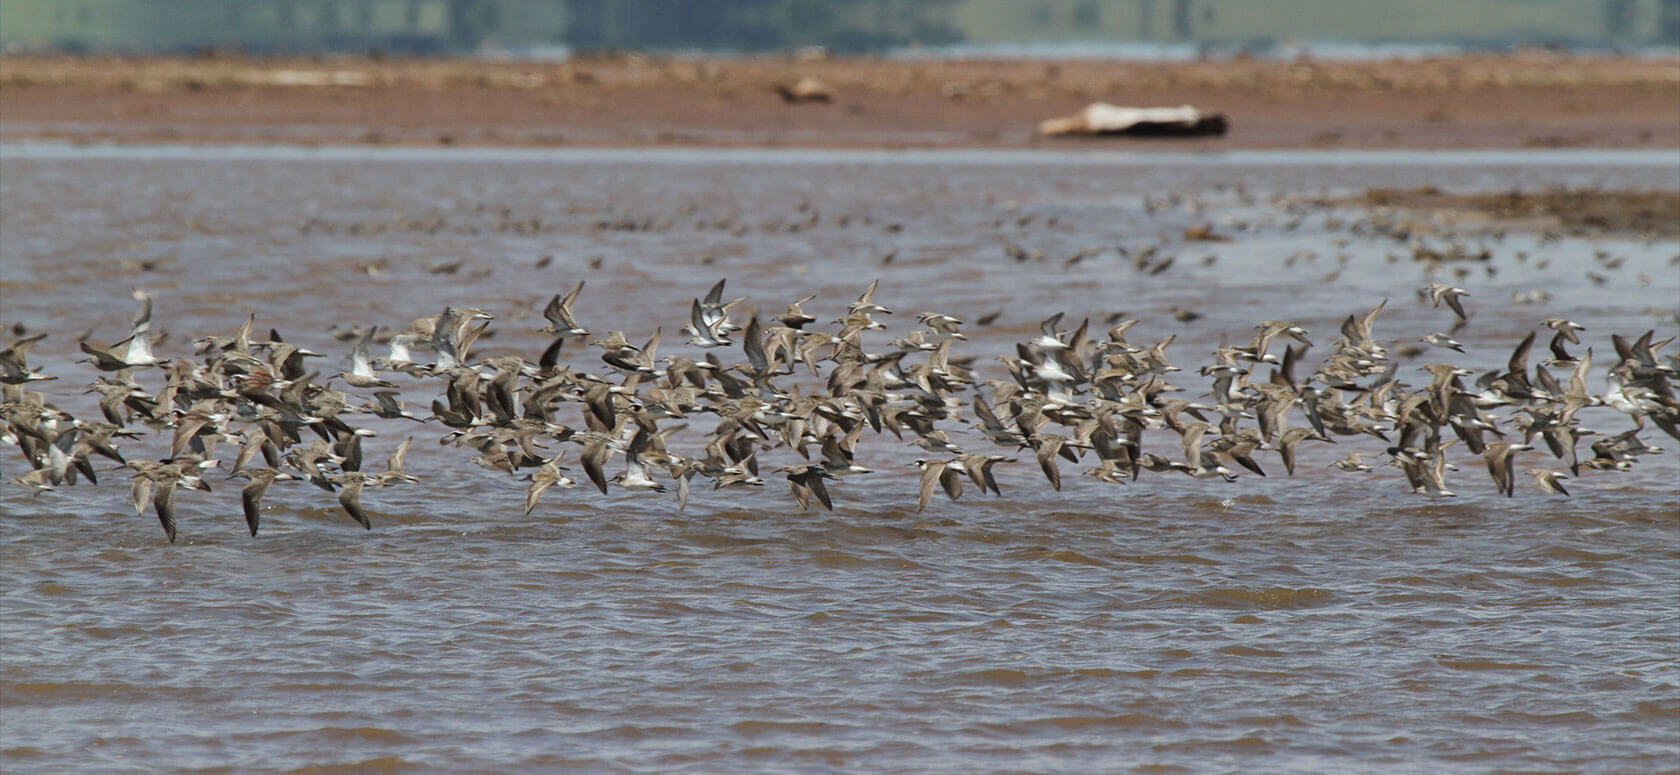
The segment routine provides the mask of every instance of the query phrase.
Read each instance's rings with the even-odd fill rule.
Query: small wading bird
[[[366,491],[421,481],[404,466],[411,438],[390,448],[383,472],[362,470],[384,430],[438,421],[442,444],[488,473],[523,483],[525,513],[533,514],[543,496],[575,485],[562,461],[573,446],[588,484],[609,497],[659,498],[675,482],[675,505],[686,509],[696,480],[711,481],[713,491],[762,492],[761,461],[773,459],[798,507],[833,509],[830,482],[880,476],[881,484],[857,490],[882,499],[906,473],[875,441],[886,436],[920,450],[915,507],[928,510],[937,491],[959,499],[965,478],[984,494],[1001,495],[997,467],[1019,465],[1016,452],[1030,450],[1048,489],[1136,485],[1144,474],[1179,473],[1199,481],[1235,482],[1238,470],[1266,477],[1260,452],[1275,451],[1292,477],[1300,458],[1337,443],[1337,460],[1305,469],[1370,474],[1381,449],[1406,483],[1362,487],[1446,498],[1459,463],[1481,457],[1495,493],[1514,498],[1517,463],[1551,455],[1568,470],[1524,469],[1542,493],[1561,495],[1626,470],[1662,450],[1647,441],[1651,432],[1680,439],[1679,360],[1655,333],[1610,336],[1614,359],[1579,343],[1583,325],[1556,317],[1536,324],[1495,368],[1439,361],[1403,370],[1375,329],[1386,302],[1347,317],[1321,356],[1305,328],[1283,321],[1261,321],[1247,344],[1219,346],[1201,368],[1183,369],[1169,359],[1170,332],[1148,347],[1127,342],[1138,321],[1112,316],[1106,337],[1088,337],[1089,321],[1064,329],[1062,313],[1051,314],[1010,353],[988,360],[962,352],[958,317],[924,311],[910,331],[886,333],[875,280],[824,330],[804,308],[815,296],[794,300],[779,317],[749,316],[743,327],[729,317],[746,299],[725,300],[722,281],[687,306],[689,352],[660,358],[660,326],[639,348],[616,330],[568,353],[562,343],[591,336],[574,316],[584,283],[546,303],[543,351],[534,364],[508,349],[481,358],[472,351],[496,318],[489,311],[449,306],[390,337],[388,358],[370,358],[379,326],[341,329],[352,346],[349,369],[322,382],[307,360],[321,356],[270,331],[253,337],[254,315],[231,336],[193,339],[195,355],[165,358],[153,350],[152,297],[142,292],[126,338],[106,348],[79,342],[95,372],[87,389],[100,397],[94,418],[76,418],[38,389],[64,386],[66,376],[30,364],[46,335],[19,330],[0,350],[0,441],[16,448],[29,468],[10,480],[44,498],[61,498],[77,484],[98,485],[97,456],[127,467],[135,512],[151,509],[172,542],[182,529],[176,498],[185,490],[210,491],[203,475],[231,459],[248,533],[258,534],[265,496],[276,482],[306,482],[333,494],[351,521],[371,530]],[[1422,295],[1463,319],[1462,289],[1436,283]],[[163,456],[149,460],[118,447],[146,443],[148,430]],[[1545,364],[1528,363],[1540,330],[1553,337]],[[1420,339],[1451,354],[1468,349],[1439,332]],[[193,512],[217,509],[211,497],[193,496]],[[1063,481],[1063,466],[1080,466],[1082,478]]]

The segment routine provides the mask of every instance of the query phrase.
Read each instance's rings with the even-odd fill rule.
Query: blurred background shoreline
[[[1266,0],[901,0],[432,0],[5,0],[0,49],[9,52],[188,54],[212,49],[258,54],[370,53],[439,56],[488,55],[526,59],[556,59],[578,51],[620,50],[737,55],[821,47],[836,53],[923,57],[1189,59],[1241,56],[1290,59],[1307,52],[1321,58],[1376,58],[1494,51],[1520,47],[1544,47],[1568,51],[1673,52],[1680,44],[1680,2],[1671,0]]]
[[[152,56],[8,55],[0,59],[0,140],[528,146],[712,146],[1070,148],[1105,147],[1220,150],[1239,148],[1680,148],[1680,69],[1671,58],[1522,49],[1511,52],[1379,59],[1243,58],[1205,61],[921,59],[824,56],[687,57],[623,53],[577,54],[558,61],[329,55],[289,57],[212,54],[186,57]],[[1071,113],[1096,100],[1123,105],[1191,105],[1228,114],[1232,131],[1219,139],[1075,140],[1038,137],[1038,121]],[[788,102],[776,89],[814,78],[830,94],[826,101]]]
[[[1167,148],[1680,148],[1680,0],[1510,0],[1382,2],[1175,0],[714,0],[668,4],[651,0],[6,0],[0,12],[0,141],[149,142],[629,147],[649,146],[930,148],[1106,147]],[[1126,106],[1191,106],[1228,115],[1232,131],[1220,139],[1091,141],[1039,138],[1034,126],[1100,101]],[[821,99],[790,99],[789,88],[813,83]]]

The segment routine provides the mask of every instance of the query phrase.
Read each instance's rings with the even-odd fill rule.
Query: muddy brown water
[[[524,518],[521,481],[479,469],[425,426],[366,419],[372,460],[411,434],[418,485],[367,492],[374,530],[360,531],[323,491],[275,485],[259,538],[244,534],[234,482],[179,497],[183,542],[169,546],[151,515],[134,515],[122,474],[36,496],[15,485],[0,489],[0,767],[7,772],[1636,772],[1680,772],[1680,522],[1674,442],[1651,427],[1642,438],[1669,449],[1620,474],[1583,472],[1568,499],[1542,494],[1525,476],[1514,499],[1498,496],[1478,460],[1459,456],[1452,500],[1413,497],[1396,469],[1345,475],[1326,466],[1350,448],[1382,456],[1377,439],[1303,448],[1296,477],[1263,452],[1269,476],[1211,483],[1157,473],[1124,487],[1097,484],[1064,462],[1064,490],[1051,492],[1030,459],[998,469],[1003,497],[968,492],[915,514],[916,449],[891,437],[865,437],[858,461],[879,471],[832,485],[836,510],[800,513],[777,481],[756,492],[698,490],[684,513],[669,496],[553,490]],[[542,301],[586,277],[579,320],[639,341],[663,325],[666,353],[698,355],[677,336],[690,300],[718,277],[765,314],[807,293],[825,324],[877,276],[889,331],[870,335],[880,350],[924,309],[962,316],[984,377],[1049,314],[1138,317],[1133,343],[1178,336],[1168,350],[1190,399],[1208,388],[1197,372],[1221,341],[1246,341],[1258,320],[1291,319],[1312,331],[1321,358],[1341,318],[1389,299],[1377,336],[1402,343],[1450,325],[1450,313],[1418,302],[1414,290],[1435,278],[1471,289],[1465,355],[1436,351],[1401,360],[1400,379],[1419,386],[1431,360],[1490,370],[1544,317],[1583,322],[1600,391],[1611,332],[1675,334],[1677,243],[1631,235],[1555,239],[1526,230],[1458,238],[1493,258],[1426,271],[1403,245],[1363,228],[1364,210],[1290,210],[1275,197],[1349,194],[1373,186],[1484,190],[1570,186],[1673,188],[1677,164],[1665,153],[1158,154],[939,152],[401,150],[0,145],[2,321],[51,332],[30,359],[60,380],[42,385],[65,410],[93,413],[74,339],[120,340],[140,287],[155,295],[161,354],[181,356],[194,336],[230,333],[250,311],[338,371],[350,346],[331,337],[333,324],[398,326],[454,303],[498,315],[480,350],[537,355]],[[1583,421],[1611,434],[1633,425],[1625,415],[1592,408]],[[1154,242],[1176,261],[1155,274],[1132,257]],[[1184,242],[1184,229],[1208,225],[1231,242]],[[27,468],[10,448],[0,463],[8,481]],[[168,442],[148,437],[124,449],[155,456]],[[430,383],[405,382],[410,400],[430,400]],[[957,428],[952,439],[980,450],[985,441]],[[1530,452],[1518,467],[1563,467]],[[1009,258],[1000,237],[1024,247],[1028,261]]]

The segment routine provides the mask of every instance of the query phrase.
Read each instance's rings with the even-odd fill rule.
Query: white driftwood
[[[1099,102],[1090,105],[1071,116],[1047,119],[1038,125],[1039,134],[1048,136],[1124,134],[1155,135],[1219,135],[1225,133],[1226,123],[1222,114],[1204,113],[1189,105],[1174,107],[1125,107]]]

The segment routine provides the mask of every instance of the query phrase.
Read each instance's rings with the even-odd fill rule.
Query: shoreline
[[[1068,150],[1401,149],[1680,148],[1680,128],[1671,107],[1680,102],[1680,69],[1667,60],[1525,51],[1508,54],[1384,60],[1166,62],[828,59],[688,59],[606,54],[556,62],[352,58],[262,59],[237,57],[149,58],[0,57],[0,141],[528,147],[1046,148]],[[1072,113],[1094,101],[1143,106],[1187,104],[1229,115],[1233,129],[1222,139],[1044,138],[1033,133],[1039,120]],[[809,76],[833,91],[829,102],[787,103],[774,89]]]

